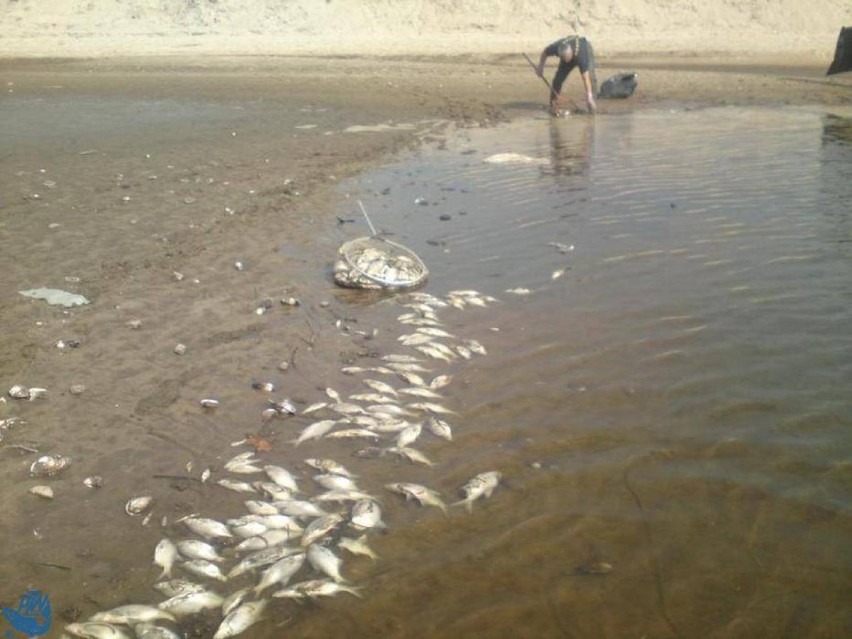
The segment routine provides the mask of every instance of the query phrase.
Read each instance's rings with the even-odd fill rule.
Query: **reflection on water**
[[[358,474],[362,487],[381,495],[388,532],[369,538],[378,562],[362,557],[346,561],[343,575],[364,590],[363,601],[347,595],[304,605],[276,600],[247,636],[362,637],[847,637],[852,624],[850,534],[852,327],[849,250],[852,149],[842,134],[849,122],[804,110],[716,109],[686,112],[646,112],[616,117],[523,120],[495,130],[464,131],[444,144],[365,175],[343,187],[363,198],[375,224],[423,256],[432,274],[425,291],[442,296],[455,289],[476,289],[501,300],[488,306],[440,310],[443,327],[459,339],[478,339],[488,356],[429,363],[430,375],[453,374],[444,403],[455,411],[453,442],[430,438],[421,445],[435,467],[350,456],[361,444],[316,441],[294,451],[282,444],[263,459],[292,467],[307,484],[306,457],[335,457]],[[226,444],[256,426],[257,391],[234,387],[234,379],[265,378],[260,364],[281,354],[281,318],[241,332],[217,332],[206,346],[224,360],[184,378],[167,379],[127,414],[137,428],[87,435],[72,454],[86,464],[87,447],[99,446],[98,471],[141,495],[157,477],[162,513],[225,517],[243,514],[243,497],[193,480],[176,479],[175,459],[189,458],[216,471],[233,452]],[[159,570],[150,568],[159,528],[117,527],[110,545],[68,556],[61,545],[41,548],[38,562],[28,561],[40,534],[67,537],[69,548],[86,547],[76,503],[120,512],[129,495],[106,491],[95,498],[71,487],[50,509],[24,501],[20,521],[6,523],[20,552],[15,588],[24,566],[36,566],[32,579],[68,615],[127,602],[157,602],[149,585]],[[358,378],[338,373],[337,360],[372,365],[372,354],[415,351],[399,345],[401,298],[339,290],[334,297],[349,333],[329,329],[312,343],[327,315],[311,300],[304,299],[305,334],[287,390],[304,407],[331,386],[346,394],[363,391]],[[505,480],[490,499],[448,514],[400,501],[381,487],[391,481],[423,482],[449,499],[474,473],[500,470]],[[221,388],[219,413],[201,414],[175,398],[197,397]],[[210,636],[221,618],[210,612],[187,625],[197,636]],[[495,165],[484,158],[512,151],[540,162]],[[359,231],[348,224],[319,241],[327,248]],[[207,303],[202,322],[234,311]],[[305,252],[306,267],[320,271],[326,259]],[[279,427],[288,436],[306,423],[296,419]],[[170,447],[150,459],[151,441]],[[340,207],[341,218],[353,218],[358,210]],[[187,534],[172,524],[166,535]]]
[[[390,532],[382,546],[386,572],[373,577],[370,598],[346,620],[365,635],[380,626],[392,636],[847,636],[852,619],[846,596],[850,586],[850,442],[852,358],[848,203],[852,190],[852,149],[841,134],[850,121],[804,111],[718,109],[688,112],[649,112],[626,117],[522,122],[491,132],[469,134],[446,148],[376,172],[359,183],[376,194],[368,203],[376,221],[420,253],[432,269],[431,292],[473,287],[501,298],[502,304],[461,318],[449,329],[477,336],[488,345],[489,357],[457,367],[463,386],[451,398],[461,406],[464,426],[453,449],[443,451],[432,482],[450,491],[464,468],[494,466],[507,476],[506,489],[472,516],[445,522],[427,517]],[[482,159],[507,151],[550,160],[548,164],[493,165]],[[340,625],[322,615],[298,622],[306,632],[331,632]],[[528,297],[507,293],[518,286],[533,290]],[[588,567],[611,565],[604,575]]]

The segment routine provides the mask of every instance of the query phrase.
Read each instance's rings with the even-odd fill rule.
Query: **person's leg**
[[[596,71],[595,58],[592,44],[588,41],[586,41],[590,78],[592,85],[593,96],[598,96],[598,88],[596,76]]]
[[[560,61],[560,63],[552,81],[552,87],[554,92],[559,95],[565,80],[567,77],[572,67],[564,62]]]

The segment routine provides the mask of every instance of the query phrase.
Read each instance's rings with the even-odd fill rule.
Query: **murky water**
[[[52,594],[57,610],[75,606],[87,614],[119,603],[159,601],[149,587],[158,572],[149,565],[161,531],[129,524],[122,512],[109,536],[91,524],[102,513],[120,513],[127,497],[151,491],[163,502],[156,515],[238,516],[243,498],[218,487],[151,481],[151,474],[183,475],[186,458],[214,467],[238,451],[228,444],[257,426],[259,399],[246,380],[275,378],[274,364],[299,346],[298,370],[282,380],[301,406],[322,398],[327,385],[347,395],[365,390],[358,377],[340,374],[338,363],[376,364],[367,354],[411,353],[395,339],[412,330],[398,322],[401,298],[334,290],[327,271],[336,246],[366,229],[352,200],[362,198],[376,225],[419,253],[432,272],[424,291],[442,296],[455,289],[475,289],[501,300],[483,308],[439,309],[445,329],[460,339],[478,339],[489,354],[430,364],[430,375],[453,374],[442,403],[454,410],[452,443],[424,436],[417,445],[436,466],[350,456],[365,444],[342,441],[308,443],[293,452],[283,440],[310,421],[303,417],[276,427],[282,434],[264,459],[293,468],[308,485],[305,457],[334,457],[358,473],[360,485],[381,497],[389,530],[369,538],[380,559],[347,558],[343,573],[363,590],[364,600],[345,595],[307,605],[277,600],[246,636],[529,637],[846,637],[852,629],[850,536],[852,325],[850,270],[852,155],[847,120],[807,110],[734,108],[558,120],[525,118],[498,129],[469,131],[343,185],[338,216],[356,221],[292,247],[302,265],[303,315],[281,316],[237,330],[228,319],[261,293],[240,297],[229,279],[225,301],[214,287],[196,299],[195,322],[222,323],[190,370],[175,376],[165,359],[138,348],[115,377],[162,376],[161,393],[119,410],[117,397],[92,398],[88,414],[103,424],[70,452],[109,478],[103,493],[92,497],[82,488],[46,509],[26,499],[19,520],[3,522],[20,553],[11,569],[16,594],[22,582]],[[419,482],[440,491],[448,502],[472,475],[498,469],[505,479],[490,499],[449,513],[404,502],[381,487],[391,481]],[[39,518],[38,534],[66,540],[43,549],[33,574],[19,574],[32,564],[28,522]],[[196,400],[213,389],[223,402],[220,412],[199,414]],[[213,613],[186,627],[198,636],[210,636],[219,619]],[[301,342],[283,344],[284,328],[304,325]],[[343,332],[316,302],[330,297]],[[87,535],[112,538],[82,552]],[[485,161],[505,152],[524,156],[507,163]],[[172,523],[165,533],[177,539],[186,532]],[[171,312],[173,299],[151,312]],[[85,445],[101,452],[87,461]]]

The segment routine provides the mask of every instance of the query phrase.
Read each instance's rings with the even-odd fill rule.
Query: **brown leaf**
[[[272,450],[272,443],[267,439],[258,435],[252,434],[248,434],[246,437],[248,443],[258,452],[268,451]]]

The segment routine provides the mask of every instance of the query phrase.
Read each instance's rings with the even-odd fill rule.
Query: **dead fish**
[[[306,547],[323,538],[338,526],[344,520],[341,515],[335,513],[315,519],[304,530],[300,543],[301,547]]]
[[[273,465],[266,465],[263,468],[269,478],[276,484],[281,487],[296,493],[301,492],[294,477],[289,471],[282,467]]]
[[[408,500],[413,499],[417,501],[423,506],[431,506],[439,508],[446,514],[447,512],[447,506],[440,497],[439,493],[422,485],[412,483],[401,482],[397,483],[386,484],[386,488],[391,491],[403,495]]]
[[[228,574],[229,579],[233,579],[249,571],[268,565],[272,564],[284,558],[294,554],[303,552],[302,548],[297,548],[285,546],[279,546],[271,548],[267,548],[256,551],[239,562]]]
[[[387,413],[392,415],[405,416],[411,416],[413,413],[398,405],[390,403],[383,403],[381,404],[375,404],[368,406],[368,411],[375,416],[381,413]]]
[[[278,510],[271,503],[257,500],[248,500],[244,502],[250,513],[258,515],[274,515],[278,514]]]
[[[551,280],[555,280],[563,276],[565,272],[566,268],[562,268],[555,270],[551,275]]]
[[[388,365],[392,370],[398,374],[401,373],[428,373],[432,370],[419,364],[413,363],[393,363]]]
[[[174,579],[157,583],[152,587],[165,596],[169,598],[183,594],[188,594],[194,592],[200,592],[206,589],[204,586],[184,579]]]
[[[219,608],[222,604],[223,598],[215,592],[205,591],[190,593],[176,596],[169,599],[158,604],[159,608],[176,616],[181,616],[195,614],[208,609]]]
[[[434,337],[450,338],[451,339],[456,336],[442,329],[431,327],[421,327],[416,330],[416,333]]]
[[[237,461],[231,460],[225,463],[224,468],[226,471],[237,474],[253,474],[263,472],[261,468],[251,463],[259,460],[239,460]]]
[[[200,400],[200,405],[204,408],[217,408],[219,405],[219,401],[215,399],[209,398],[205,398]]]
[[[364,597],[360,593],[360,588],[347,585],[326,580],[309,580],[311,581],[302,582],[291,588],[273,594],[273,597],[292,598],[304,598],[302,597],[314,598],[322,596],[333,596],[342,592],[348,593],[360,598]]]
[[[301,534],[303,530],[294,517],[282,514],[277,514],[275,515],[267,515],[259,518],[260,523],[264,524],[268,529],[275,530],[286,530],[295,535]]]
[[[532,292],[529,288],[517,287],[516,288],[508,289],[507,288],[505,292],[517,295],[528,295]]]
[[[131,604],[114,608],[108,611],[97,613],[91,617],[91,620],[97,622],[104,622],[110,624],[124,624],[129,625],[142,622],[152,622],[160,619],[175,622],[175,617],[171,614],[155,607],[146,605]]]
[[[400,431],[396,443],[398,448],[404,448],[417,440],[420,435],[423,427],[419,424],[413,424]]]
[[[278,485],[270,481],[257,481],[252,484],[260,493],[273,500],[282,500],[292,498],[293,492]]]
[[[269,403],[276,412],[281,415],[293,415],[297,414],[298,410],[292,400],[288,398],[276,401],[270,401]]]
[[[382,357],[384,361],[395,363],[415,363],[423,361],[413,356],[402,354],[390,354]]]
[[[193,518],[184,519],[183,522],[191,531],[207,539],[211,539],[219,537],[225,537],[229,538],[233,536],[226,526],[222,523],[215,520],[204,518]]]
[[[399,433],[411,425],[407,420],[401,420],[387,419],[377,423],[369,429],[379,433]]]
[[[307,558],[310,564],[318,571],[326,575],[338,583],[345,581],[340,572],[342,562],[332,551],[322,546],[314,544],[307,548]]]
[[[357,405],[349,402],[339,402],[328,407],[337,413],[345,415],[362,414],[364,413],[364,409]]]
[[[397,396],[397,391],[393,387],[386,383],[378,380],[368,379],[364,379],[363,383],[372,389],[380,393],[387,395]]]
[[[428,335],[415,333],[400,336],[398,339],[404,346],[410,346],[423,345],[432,342],[433,338]]]
[[[226,478],[218,480],[215,483],[225,488],[236,492],[249,493],[257,493],[256,489],[250,484],[246,482],[238,481]]]
[[[237,536],[244,539],[254,537],[264,534],[269,528],[259,521],[249,520],[229,520],[228,523],[232,532]]]
[[[369,499],[373,497],[365,492],[357,490],[329,490],[315,497],[314,500],[320,502],[337,502],[356,501],[362,499]]]
[[[460,345],[455,345],[454,349],[456,353],[464,359],[469,361],[472,357],[472,353],[467,347]]]
[[[324,437],[327,439],[342,439],[365,438],[371,438],[376,439],[380,436],[373,431],[361,428],[354,428],[350,429],[346,429],[329,433]]]
[[[284,501],[276,501],[274,504],[281,514],[297,517],[320,517],[329,514],[314,503],[308,501],[286,500]]]
[[[404,458],[413,463],[417,463],[429,466],[434,466],[434,463],[423,453],[413,448],[407,447],[399,448],[401,447],[391,447],[384,450],[389,453],[396,454]]]
[[[176,550],[184,557],[191,559],[199,559],[214,562],[222,562],[225,558],[221,556],[211,544],[197,540],[181,540],[176,543]]]
[[[427,346],[425,345],[419,345],[414,347],[415,349],[432,358],[451,363],[453,362],[454,358],[438,350],[432,345]]]
[[[322,474],[313,476],[314,481],[323,488],[327,490],[341,489],[350,490],[357,490],[358,488],[355,482],[352,478],[345,476],[333,474]]]
[[[287,585],[292,576],[298,572],[304,564],[306,555],[300,552],[281,559],[273,564],[264,571],[258,584],[253,591],[256,596],[263,592],[267,588],[276,584]]]
[[[158,580],[171,576],[171,571],[178,554],[178,549],[174,543],[167,538],[162,538],[155,549],[154,558],[154,563],[163,569],[162,573],[158,578]]]
[[[122,629],[106,622],[89,621],[91,622],[73,623],[66,626],[65,630],[75,636],[85,639],[131,639],[131,636]]]
[[[452,428],[448,423],[433,416],[430,416],[426,423],[427,423],[427,427],[433,435],[448,441],[452,441]]]
[[[351,512],[350,521],[351,526],[359,530],[363,530],[375,528],[387,528],[386,524],[382,521],[382,513],[380,505],[373,499],[361,499],[354,504]]]
[[[317,411],[328,406],[328,402],[317,402],[312,404],[305,408],[302,412],[303,415],[312,413]]]
[[[358,555],[370,557],[374,562],[379,558],[374,551],[368,546],[366,540],[368,534],[365,534],[356,539],[342,536],[338,542],[338,547],[342,548],[355,555]]]
[[[138,516],[143,514],[153,505],[154,499],[152,496],[141,496],[130,499],[125,506],[125,510],[128,515],[134,516]]]
[[[389,398],[383,395],[376,393],[358,393],[350,396],[349,399],[356,401],[376,403],[389,401]],[[352,420],[365,417],[362,415],[356,415]]]
[[[481,343],[473,339],[467,340],[467,346],[471,352],[484,356],[488,354],[485,348]]]
[[[214,563],[204,560],[194,559],[181,564],[182,568],[198,576],[202,576],[224,582],[228,579],[221,571],[220,567]]]
[[[431,402],[421,402],[417,403],[408,404],[408,407],[417,410],[439,414],[455,414],[457,413],[438,404]]]
[[[502,476],[499,471],[489,471],[477,475],[467,482],[461,489],[465,496],[464,499],[454,503],[453,506],[464,504],[470,513],[472,510],[472,503],[477,499],[490,497],[494,490],[497,486]]]
[[[236,551],[241,552],[256,551],[280,546],[298,537],[302,533],[284,529],[269,529],[257,536],[251,537],[246,539],[235,547]]]
[[[329,459],[314,458],[304,459],[305,463],[314,468],[321,471],[354,478],[356,476],[348,471],[345,467],[333,460]]]
[[[341,398],[338,392],[331,388],[326,388],[325,391],[326,395],[331,399],[336,402],[340,402]]]
[[[341,372],[345,374],[352,375],[363,373],[369,371],[370,369],[358,366],[346,366],[341,369]]]
[[[323,420],[313,423],[304,429],[298,437],[290,442],[297,446],[306,441],[313,439],[318,439],[322,437],[332,429],[337,424],[337,420]]]
[[[218,628],[213,639],[226,639],[237,635],[243,632],[259,620],[267,603],[266,599],[243,604],[226,616]]]
[[[135,635],[136,639],[182,639],[180,635],[168,628],[162,626],[158,626],[150,623],[142,623],[133,625],[133,631]]]
[[[226,616],[244,602],[247,597],[251,594],[251,587],[244,587],[228,595],[224,600],[221,607],[223,616]]]
[[[451,382],[452,376],[446,374],[437,376],[429,383],[429,388],[433,390],[437,390],[446,386]]]
[[[430,399],[442,399],[441,395],[430,389],[417,386],[419,387],[406,388],[400,389],[400,393],[408,395]]]

